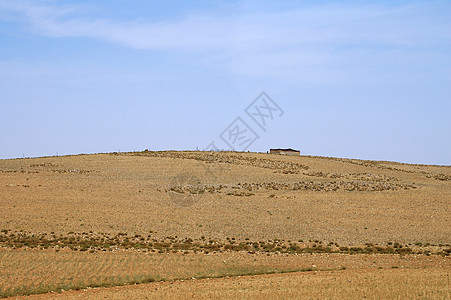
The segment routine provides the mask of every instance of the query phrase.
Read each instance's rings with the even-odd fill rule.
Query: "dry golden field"
[[[305,156],[295,157],[265,154],[222,152],[146,152],[139,152],[0,160],[0,291],[3,296],[100,286],[108,286],[155,281],[300,271],[305,272],[235,279],[216,279],[209,281],[177,282],[178,288],[151,295],[157,297],[175,297],[186,287],[197,295],[254,298],[261,289],[263,297],[279,296],[277,290],[270,288],[274,279],[288,292],[281,297],[320,297],[333,298],[334,293],[347,297],[360,298],[370,291],[380,284],[382,296],[389,296],[391,282],[399,281],[402,288],[395,294],[402,299],[406,295],[421,298],[446,298],[449,288],[450,254],[451,167],[407,164]],[[154,285],[170,286],[163,282],[139,287],[122,287],[117,297],[127,298],[134,292],[139,297]],[[305,281],[306,287],[316,284],[328,290],[309,294],[306,289],[295,290],[296,282]],[[110,297],[114,290],[102,289],[88,296]],[[359,288],[343,285],[345,276],[351,276]],[[248,287],[243,291],[231,286],[238,282]],[[421,288],[427,281],[437,282],[427,288]],[[78,297],[76,292],[63,295]]]
[[[426,272],[430,269],[441,269],[443,273],[449,273],[451,268],[451,260],[447,257],[435,255],[428,256],[422,255],[356,254],[352,255],[335,253],[329,254],[316,253],[295,255],[291,254],[280,255],[274,254],[268,255],[257,253],[252,255],[245,252],[230,252],[203,254],[189,254],[173,253],[165,254],[141,253],[134,251],[100,252],[93,254],[88,252],[37,250],[5,250],[0,250],[0,284],[3,288],[3,295],[31,294],[74,289],[83,289],[87,287],[100,287],[139,283],[224,277],[231,276],[294,272],[334,271],[339,274],[345,270],[360,271],[367,271],[393,269],[421,270]]]
[[[451,295],[449,284],[450,273],[441,269],[414,270],[400,269],[384,270],[332,271],[305,273],[275,274],[267,275],[225,278],[206,280],[199,280],[167,282],[103,289],[90,289],[77,292],[65,292],[61,294],[48,294],[44,296],[33,296],[29,299],[169,299],[449,299]]]

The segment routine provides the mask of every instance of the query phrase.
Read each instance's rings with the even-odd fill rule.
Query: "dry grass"
[[[300,271],[329,270],[363,270],[399,268],[442,268],[449,271],[451,267],[451,260],[445,257],[435,256],[428,257],[424,256],[365,255],[328,254],[278,255],[250,254],[239,252],[218,253],[209,255],[201,254],[152,254],[123,251],[117,252],[102,252],[96,253],[65,251],[56,252],[45,250],[0,250],[0,296],[7,296],[42,293],[56,291],[91,287],[112,286],[159,281],[171,281],[179,279],[205,278]]]
[[[250,254],[259,253],[291,254],[312,253],[337,253],[366,254],[376,253],[381,254],[420,254],[450,256],[451,248],[449,244],[431,245],[418,242],[413,245],[406,245],[396,242],[389,242],[385,245],[367,243],[363,246],[341,246],[337,243],[331,242],[323,245],[323,241],[303,241],[281,240],[253,241],[247,238],[243,241],[239,241],[234,238],[227,238],[223,241],[203,236],[199,239],[173,237],[169,236],[160,239],[153,237],[150,233],[146,236],[138,235],[129,235],[125,233],[112,234],[88,232],[78,233],[70,232],[64,235],[52,233],[35,233],[20,231],[1,230],[0,235],[0,246],[16,249],[52,249],[56,251],[68,249],[75,251],[88,251],[92,253],[99,251],[111,251],[132,250],[143,252],[173,253],[182,252],[187,253],[194,252],[211,253],[230,251],[245,251]]]
[[[143,285],[63,293],[64,299],[196,299],[449,299],[451,295],[449,283],[450,270],[436,269],[416,269],[410,270],[398,269],[381,270],[339,271],[279,274],[243,277],[239,278],[226,278],[207,280],[180,281],[172,283],[155,283]],[[46,295],[45,298],[62,298],[58,295]],[[30,299],[41,299],[41,296],[35,296]]]
[[[348,257],[367,258],[377,262],[386,257],[392,262],[378,267],[402,266],[405,261],[393,262],[404,257],[409,261],[423,259],[427,268],[445,266],[449,271],[449,257],[427,256],[433,254],[450,255],[451,167],[419,165],[305,156],[297,157],[250,153],[148,152],[87,155],[8,160],[0,160],[0,239],[1,289],[4,294],[36,293],[51,290],[145,282],[154,280],[198,277],[261,273],[309,268],[314,264],[324,269],[358,266]],[[396,253],[404,255],[382,255],[366,256],[362,253]],[[342,254],[304,254],[311,253],[327,253],[338,252]],[[252,297],[253,290],[242,297]],[[310,258],[322,258],[313,263]],[[357,256],[342,253],[361,253]]]

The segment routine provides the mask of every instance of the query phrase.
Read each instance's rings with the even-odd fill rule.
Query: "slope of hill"
[[[449,211],[451,196],[451,167],[410,165],[406,164],[316,157],[292,157],[276,155],[244,153],[166,152],[142,152],[138,153],[103,154],[9,160],[0,160],[0,192],[1,196],[0,229],[6,229],[65,234],[69,232],[95,232],[141,234],[151,233],[160,237],[169,236],[227,238],[260,240],[265,239],[319,240],[350,244],[397,242],[449,243]]]
[[[348,265],[356,264],[369,255],[382,255],[375,262],[384,255],[419,255],[419,266],[427,263],[428,254],[444,256],[433,264],[449,271],[451,186],[451,167],[407,164],[349,159],[301,156],[297,157],[254,153],[218,152],[139,152],[0,160],[0,266],[4,296],[51,291],[64,287],[68,289],[182,278],[251,274],[307,270],[328,260],[328,255],[334,255],[335,263],[323,268],[339,270],[347,254],[358,254]],[[156,261],[164,258],[176,271],[154,268]],[[79,278],[80,267],[91,271],[91,279]],[[65,269],[73,271],[55,276],[55,270],[69,262]],[[262,260],[236,257],[243,254],[266,257]],[[309,253],[318,253],[313,263],[306,258]],[[43,274],[49,275],[44,282],[38,278]],[[208,256],[208,263],[199,263]],[[39,276],[26,275],[36,271]],[[199,265],[191,262],[198,259]],[[21,277],[22,281],[12,280]]]

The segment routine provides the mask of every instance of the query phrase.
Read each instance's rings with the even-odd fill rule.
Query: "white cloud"
[[[155,23],[131,20],[126,22],[102,18],[91,18],[84,16],[82,6],[58,5],[52,1],[12,1],[0,0],[0,7],[5,11],[15,12],[23,15],[36,31],[44,35],[55,37],[85,37],[102,39],[139,49],[162,49],[205,50],[220,48],[245,49],[249,47],[265,46],[270,47],[295,45],[330,44],[349,42],[408,43],[409,40],[429,37],[450,38],[449,31],[428,31],[418,32],[412,21],[406,24],[406,17],[397,22],[393,15],[403,16],[407,13],[419,13],[423,7],[413,6],[396,7],[372,6],[354,6],[346,7],[334,5],[321,5],[297,9],[292,11],[245,13],[233,16],[215,15],[193,15],[177,21]],[[431,25],[436,25],[426,18],[422,18]],[[449,21],[441,26],[450,25]]]
[[[321,78],[323,72],[339,79],[339,73],[354,68],[359,72],[377,69],[385,64],[398,64],[404,57],[401,51],[394,51],[400,48],[407,48],[409,61],[403,60],[405,64],[420,64],[426,59],[426,65],[437,59],[430,56],[425,58],[423,49],[440,45],[448,45],[451,41],[450,21],[446,19],[436,20],[437,14],[427,14],[428,10],[439,10],[432,5],[406,5],[402,6],[364,5],[320,5],[304,7],[289,11],[263,11],[255,12],[250,9],[237,15],[211,14],[190,15],[175,21],[159,22],[152,22],[141,20],[122,21],[99,17],[92,17],[80,6],[61,5],[53,1],[10,1],[0,0],[0,10],[16,14],[31,25],[32,30],[40,34],[51,37],[82,37],[108,41],[136,49],[149,49],[170,50],[199,53],[204,56],[203,61],[241,74],[256,75],[279,74],[291,77],[302,72],[303,81],[308,79],[307,72],[318,74],[309,78]],[[439,4],[449,9],[449,5],[445,3]]]

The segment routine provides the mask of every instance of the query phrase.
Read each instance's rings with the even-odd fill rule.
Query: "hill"
[[[5,288],[1,293],[5,296],[93,286],[105,286],[194,277],[212,277],[317,270],[339,270],[344,266],[359,266],[370,255],[377,255],[371,268],[393,265],[444,267],[449,271],[450,235],[451,167],[323,157],[273,155],[260,153],[145,151],[139,152],[0,160],[0,265]],[[92,276],[87,279],[73,274],[82,274],[79,268],[89,269]],[[400,263],[394,255],[419,255]],[[42,274],[47,274],[51,284],[43,284]],[[165,260],[165,266],[155,269],[159,259]],[[55,276],[61,265],[67,272]],[[316,255],[313,261],[304,256],[312,253]],[[23,281],[13,281],[6,279],[24,277]],[[432,254],[443,258],[426,259]],[[192,265],[193,258],[200,263]],[[390,261],[379,264],[380,259]]]
[[[361,244],[367,242],[410,242],[449,243],[449,211],[451,195],[451,167],[401,164],[397,163],[305,156],[295,157],[254,153],[208,152],[149,152],[69,156],[8,160],[0,160],[0,191],[1,197],[0,228],[38,232],[95,232],[141,234],[152,233],[160,237],[177,235],[198,238],[204,236],[216,238],[318,240],[339,242],[343,244]]]

